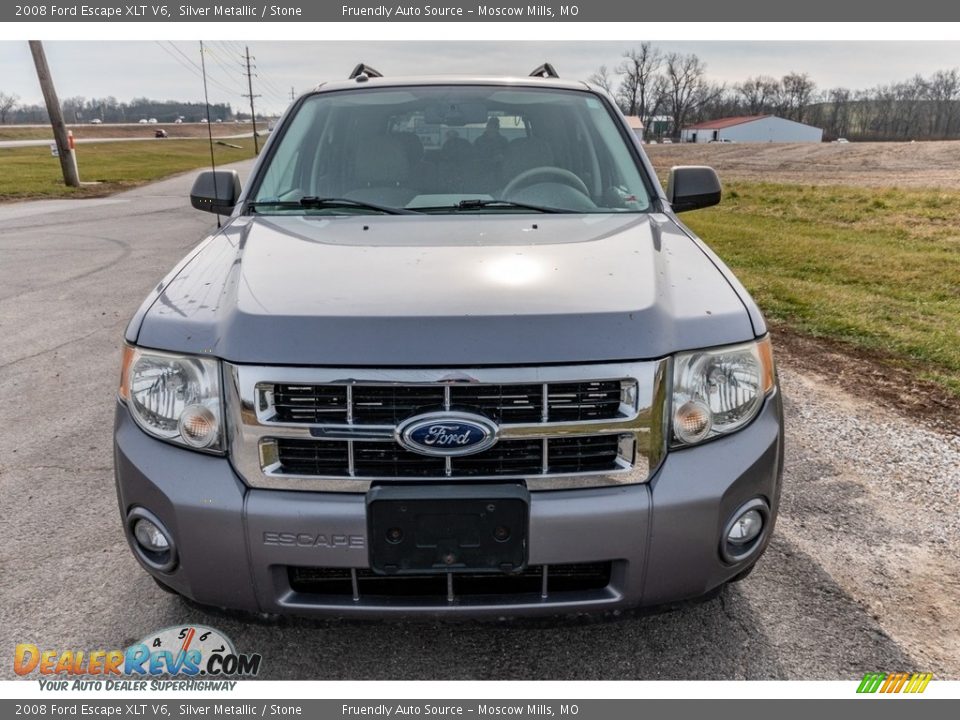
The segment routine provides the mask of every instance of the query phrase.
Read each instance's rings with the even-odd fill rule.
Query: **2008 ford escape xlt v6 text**
[[[115,477],[126,535],[139,562],[162,586],[203,604],[258,612],[366,616],[493,616],[603,612],[699,597],[749,572],[769,541],[777,511],[782,467],[782,409],[765,322],[750,296],[722,263],[674,214],[720,202],[720,184],[710,167],[674,167],[664,194],[640,145],[606,93],[581,83],[561,81],[548,64],[521,79],[384,78],[361,64],[348,81],[323,85],[294,102],[271,136],[244,192],[235,171],[202,172],[191,191],[192,204],[230,218],[175,268],[145,301],[127,328],[115,429]]]

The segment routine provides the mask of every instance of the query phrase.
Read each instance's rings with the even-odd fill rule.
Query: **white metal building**
[[[629,115],[624,117],[630,128],[638,139],[642,141],[644,133],[644,127],[641,119],[637,116],[631,116]]]
[[[700,143],[729,141],[741,143],[758,142],[796,143],[809,142],[822,142],[823,129],[772,115],[759,115],[724,118],[704,122],[682,128],[681,141]]]

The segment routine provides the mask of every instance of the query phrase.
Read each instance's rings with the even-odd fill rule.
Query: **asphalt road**
[[[231,637],[240,651],[264,655],[264,677],[277,679],[854,679],[869,671],[917,670],[960,679],[960,586],[957,506],[960,501],[960,440],[921,427],[811,375],[792,370],[788,358],[782,358],[781,371],[788,416],[787,468],[781,520],[772,546],[751,577],[709,602],[679,607],[658,615],[631,615],[609,622],[516,622],[505,624],[393,624],[288,620],[269,626],[205,612],[158,590],[133,559],[122,535],[112,479],[111,428],[123,328],[144,295],[211,226],[211,217],[188,209],[189,177],[179,177],[107,199],[0,204],[0,577],[0,677],[13,677],[11,657],[16,642],[32,642],[49,649],[119,648],[165,626],[190,622],[213,624]]]

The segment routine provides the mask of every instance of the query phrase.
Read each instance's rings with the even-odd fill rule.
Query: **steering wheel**
[[[548,179],[570,186],[589,198],[589,190],[583,181],[575,174],[565,169],[552,166],[540,166],[522,172],[511,179],[503,189],[502,195],[507,198],[513,193],[520,189]]]

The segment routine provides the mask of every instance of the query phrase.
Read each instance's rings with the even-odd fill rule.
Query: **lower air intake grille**
[[[610,584],[612,562],[540,566],[529,566],[518,574],[459,573],[452,576],[452,593],[458,599],[487,596],[509,596],[514,597],[550,595],[556,593],[596,590],[605,588]],[[443,575],[403,576],[379,576],[366,569],[289,567],[288,574],[291,589],[300,593],[329,596],[355,597],[359,600],[381,598],[423,598],[440,599],[448,596],[447,576]]]

